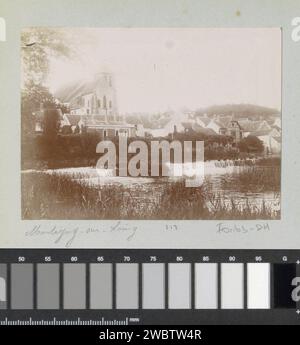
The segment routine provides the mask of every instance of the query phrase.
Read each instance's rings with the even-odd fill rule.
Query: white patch
[[[4,278],[0,277],[0,300],[1,302],[5,302],[6,300],[6,282]]]
[[[0,17],[0,42],[5,42],[6,40],[6,23],[4,18]]]
[[[292,26],[296,26],[295,27],[292,31],[291,37],[294,42],[296,42],[300,41],[300,17],[296,17],[292,19],[291,24]]]

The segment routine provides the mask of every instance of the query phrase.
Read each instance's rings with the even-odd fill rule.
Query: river
[[[225,160],[227,161],[207,161],[198,167],[205,177],[204,187],[209,188],[207,206],[211,209],[220,201],[229,208],[233,207],[232,201],[236,207],[243,209],[247,207],[262,209],[265,205],[276,213],[280,211],[280,192],[276,191],[265,191],[251,190],[251,186],[249,190],[242,188],[237,184],[232,184],[224,188],[224,179],[235,178],[249,166],[256,166],[256,160],[240,161]],[[87,183],[92,186],[119,185],[126,187],[133,191],[136,191],[136,195],[142,199],[148,199],[158,200],[163,190],[166,182],[178,181],[179,177],[165,177],[161,178],[143,177],[124,177],[114,176],[113,170],[100,170],[93,167],[78,167],[74,168],[68,168],[43,170],[43,172],[51,174],[53,173],[71,176],[76,181]],[[189,176],[191,168],[169,163],[168,167],[171,172],[170,175],[180,175],[181,169]],[[28,172],[27,169],[24,173]]]

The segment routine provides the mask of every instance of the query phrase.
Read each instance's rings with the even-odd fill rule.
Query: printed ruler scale
[[[128,318],[117,320],[116,319],[112,320],[107,320],[103,317],[98,320],[83,320],[79,317],[76,319],[71,320],[69,319],[60,320],[55,317],[51,319],[45,320],[35,320],[31,317],[25,320],[10,320],[6,317],[5,319],[0,321],[0,326],[19,325],[35,325],[39,326],[52,325],[80,325],[87,326],[85,325],[108,326],[125,326],[136,323],[138,319],[132,319]]]
[[[238,250],[134,249],[2,249],[0,253],[0,325],[107,325],[162,324],[196,323],[201,324],[214,323],[217,317],[218,322],[225,324],[254,323],[258,320],[262,323],[279,323],[300,324],[300,250]]]

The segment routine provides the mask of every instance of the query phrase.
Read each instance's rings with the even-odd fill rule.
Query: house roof
[[[263,123],[263,121],[253,121],[246,119],[242,119],[238,121],[243,130],[247,132],[252,132],[259,131],[261,126]]]
[[[188,121],[185,121],[181,123],[184,128],[187,129],[192,129],[193,125],[193,123]]]
[[[197,116],[196,118],[196,122],[199,121],[201,121],[205,126],[205,127],[210,123],[211,119],[207,117],[201,116]]]
[[[80,109],[81,108],[81,104],[80,100],[76,97],[77,98],[72,98],[74,99],[70,100],[69,104],[69,108],[72,110],[76,109]]]
[[[170,132],[168,129],[164,128],[159,128],[161,129],[150,129],[149,131],[152,135],[154,137],[163,137],[167,136]]]
[[[88,126],[86,127],[91,128],[100,128],[107,129],[111,128],[119,130],[119,129],[126,128],[134,128],[135,126],[131,124],[123,123],[91,123],[86,125]]]
[[[214,118],[205,126],[212,122],[216,124],[219,128],[227,128],[232,120],[232,116],[218,116]]]
[[[272,125],[271,127],[274,129],[278,130],[280,133],[281,129],[278,125]]]
[[[281,137],[273,137],[273,138],[276,142],[281,143]]]
[[[195,132],[200,133],[204,135],[210,136],[213,135],[217,135],[217,133],[212,129],[211,128],[207,128],[203,127],[196,123],[194,123],[192,127],[192,128]]]
[[[93,124],[101,123],[106,123],[105,118],[105,116],[97,115],[81,115],[81,118],[84,123],[90,124],[95,123]],[[113,122],[111,121],[106,121],[109,122]]]
[[[211,120],[211,122],[213,122],[220,128],[226,128],[226,125],[220,121],[215,119]]]
[[[230,129],[228,128],[234,128],[236,127],[232,125],[236,125],[240,128],[238,129],[241,129],[241,126],[237,120],[231,120],[226,127],[226,128]]]
[[[65,114],[65,116],[70,124],[71,125],[73,126],[78,124],[80,120],[84,123],[85,126],[96,126],[109,125],[128,126],[128,124],[120,121],[114,121],[108,118],[107,122],[106,120],[105,122],[105,117],[100,115],[79,115]]]
[[[217,121],[220,125],[220,127],[225,127],[227,128],[232,120],[233,120],[233,117],[229,115],[225,116],[222,116],[218,117]]]
[[[176,120],[177,119],[171,119],[171,121],[170,121],[166,124],[165,128],[171,132],[175,131],[174,130],[174,126],[176,126],[177,133],[178,132],[183,131],[184,127],[182,123],[181,122]]]
[[[81,116],[79,115],[68,115],[66,114],[65,116],[72,127],[73,126],[75,125],[76,126],[81,119]]]
[[[271,131],[269,130],[261,130],[259,131],[255,131],[251,132],[251,136],[257,136],[257,137],[261,136],[265,136],[269,135]]]
[[[44,118],[44,114],[45,110],[47,111],[47,109],[46,109],[44,110],[39,110],[32,113],[33,117],[34,115],[37,120],[40,120]],[[57,111],[61,120],[63,117],[63,115],[61,109],[48,109],[51,111]]]

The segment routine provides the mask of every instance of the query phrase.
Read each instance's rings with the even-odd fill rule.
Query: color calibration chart
[[[2,249],[0,253],[0,324],[80,324],[103,325],[152,324],[194,324],[217,323],[231,324],[246,323],[279,323],[300,324],[300,250],[223,250],[129,249],[66,249]]]

